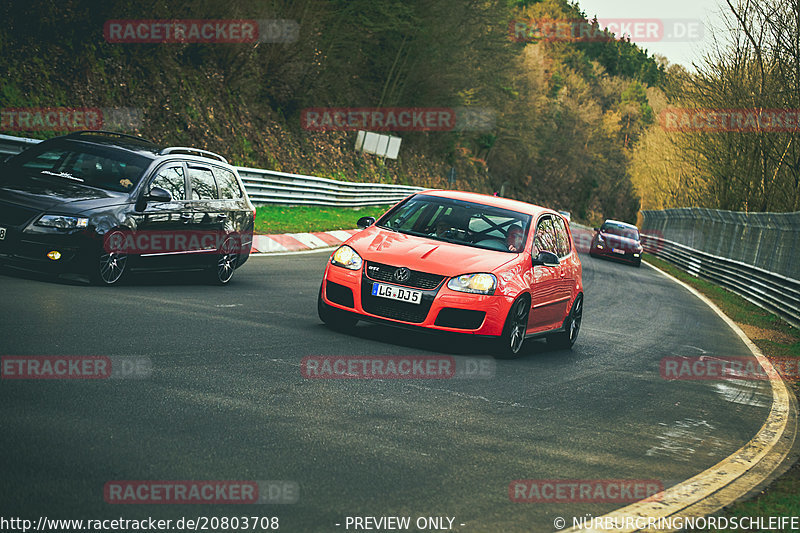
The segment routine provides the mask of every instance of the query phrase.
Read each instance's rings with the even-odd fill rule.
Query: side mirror
[[[150,191],[148,195],[145,197],[147,201],[162,202],[172,202],[172,196],[170,192],[160,187],[153,187]]]
[[[592,229],[594,230],[592,231],[599,232],[600,230],[600,229],[596,227]]]
[[[554,267],[559,265],[559,259],[554,253],[546,251],[540,251],[536,257],[532,259],[532,266],[541,266]]]
[[[357,225],[359,229],[364,229],[372,225],[376,222],[375,218],[370,216],[366,216],[361,218],[357,221]]]

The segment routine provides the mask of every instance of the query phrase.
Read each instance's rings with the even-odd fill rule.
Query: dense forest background
[[[783,212],[800,210],[800,51],[800,3],[796,0],[725,0],[722,25],[713,32],[715,47],[689,71],[674,65],[667,69],[667,80],[660,90],[648,92],[648,100],[658,117],[667,109],[746,111],[752,116],[761,116],[755,128],[730,128],[726,131],[671,131],[659,124],[650,127],[640,139],[629,168],[643,208],[658,209],[667,207],[694,206],[753,212]],[[772,114],[782,117],[782,128],[771,128]]]
[[[726,95],[731,83],[752,83],[765,95],[772,95],[782,82],[768,53],[756,58],[754,45],[742,40],[744,65],[727,71],[729,48],[722,49],[700,73],[690,73],[612,35],[589,42],[567,42],[538,39],[513,40],[509,33],[510,21],[537,19],[586,19],[579,6],[564,0],[296,0],[252,2],[247,0],[143,1],[33,0],[0,5],[0,108],[44,106],[134,108],[141,111],[142,122],[135,132],[162,143],[197,146],[222,153],[236,164],[356,181],[375,181],[449,188],[447,173],[455,168],[456,188],[489,193],[502,190],[506,196],[571,211],[576,218],[592,222],[611,217],[634,222],[640,207],[719,204],[729,208],[790,209],[792,204],[766,201],[772,178],[796,183],[800,149],[791,142],[774,177],[775,157],[787,143],[781,138],[749,147],[740,154],[742,134],[707,135],[671,134],[658,126],[658,112],[668,105],[719,105],[702,99],[716,91]],[[300,127],[302,109],[329,106],[376,107],[470,107],[493,110],[494,126],[487,131],[397,132],[403,140],[399,159],[392,161],[354,151],[355,132],[311,132]],[[206,44],[118,44],[106,42],[102,28],[108,19],[289,19],[299,22],[299,39],[290,43]],[[721,168],[707,156],[726,148],[739,155]],[[742,188],[737,180],[749,180],[748,201],[733,201],[733,192]],[[47,137],[58,133],[38,132],[32,136]],[[792,70],[788,59],[780,65]]]

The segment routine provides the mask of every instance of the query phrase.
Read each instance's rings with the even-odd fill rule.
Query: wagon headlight
[[[332,264],[352,270],[360,270],[364,262],[357,252],[348,246],[343,245],[334,253],[331,259]]]
[[[88,225],[88,218],[80,217],[57,215],[44,214],[36,221],[35,225],[63,229],[86,228]]]
[[[485,273],[476,273],[474,274],[467,274],[451,278],[448,282],[447,287],[452,290],[462,292],[481,294],[492,294],[496,288],[497,280],[493,274]]]

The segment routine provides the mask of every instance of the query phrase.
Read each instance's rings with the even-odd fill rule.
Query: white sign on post
[[[400,137],[389,136],[388,145],[386,155],[387,158],[393,159],[397,159],[399,152],[401,141]]]
[[[357,134],[355,149],[366,153],[370,153],[378,156],[393,159],[397,159],[402,138],[393,136],[379,134],[360,130]]]

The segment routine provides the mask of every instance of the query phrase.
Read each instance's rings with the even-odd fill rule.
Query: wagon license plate
[[[415,304],[421,304],[423,292],[396,286],[377,283],[374,283],[372,289],[372,295],[375,296],[400,301]]]
[[[612,248],[613,253],[622,254],[624,255],[626,253],[625,250],[621,249]]]

